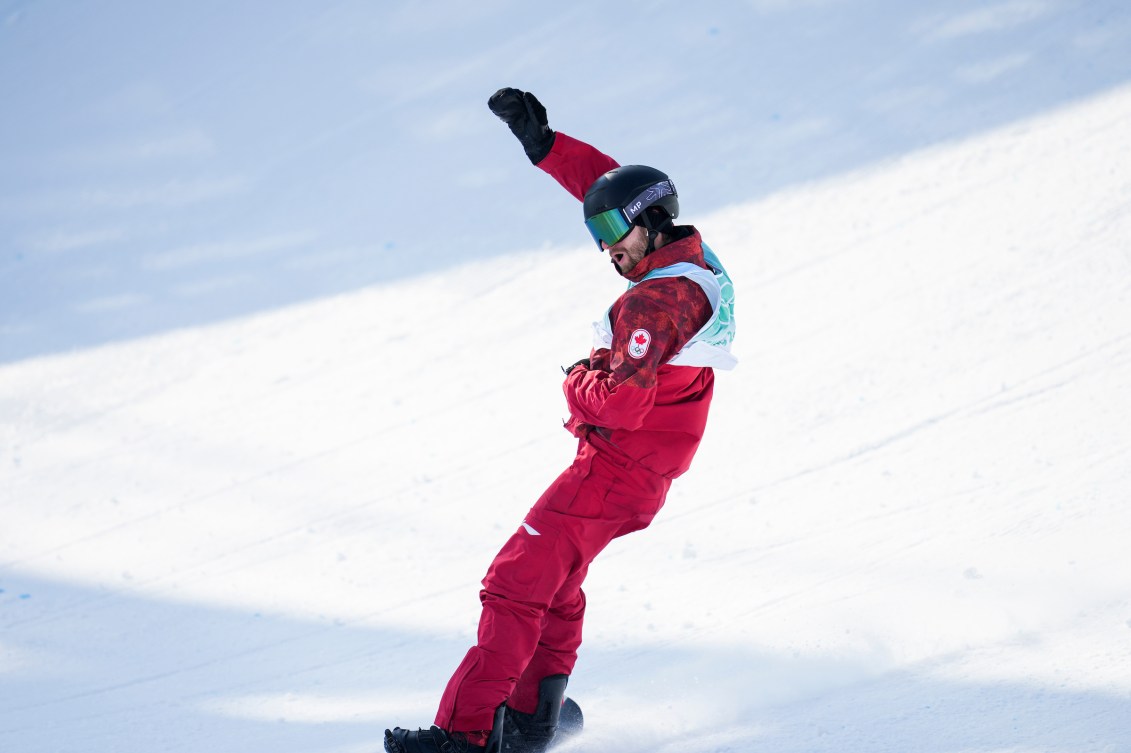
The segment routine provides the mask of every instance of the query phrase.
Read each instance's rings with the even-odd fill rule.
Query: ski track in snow
[[[892,30],[887,61],[866,58],[847,40],[792,66],[789,79],[765,79],[788,130],[721,108],[710,90],[687,92],[687,113],[657,132],[622,134],[603,114],[593,129],[612,144],[675,155],[693,211],[685,212],[728,266],[739,293],[739,369],[719,374],[711,422],[699,456],[649,530],[612,543],[590,575],[586,642],[569,692],[586,708],[588,732],[567,751],[842,753],[1131,752],[1131,507],[1131,404],[1131,88],[1109,77],[1127,59],[1131,23],[1117,3],[1005,2],[880,13],[883,4],[756,3],[758,18],[789,20],[792,36],[750,31],[756,58],[821,39],[849,17],[869,35]],[[623,287],[589,245],[534,233],[518,211],[565,205],[578,238],[571,201],[540,175],[500,179],[470,158],[479,196],[445,218],[499,240],[482,207],[521,192],[505,242],[534,244],[377,277],[347,240],[280,227],[261,232],[259,212],[232,238],[170,243],[148,214],[127,229],[83,219],[47,230],[43,202],[77,191],[112,215],[114,202],[177,207],[213,193],[233,200],[222,222],[231,231],[246,181],[190,171],[153,196],[131,186],[37,188],[0,212],[13,237],[39,239],[28,264],[6,256],[0,267],[40,286],[57,274],[105,331],[34,338],[74,319],[13,291],[0,331],[13,344],[0,369],[0,751],[377,751],[384,727],[428,725],[445,681],[475,635],[478,579],[527,508],[572,456],[558,369],[589,349],[590,323]],[[427,116],[433,146],[457,134],[473,145],[497,136],[480,103],[496,80],[553,58],[556,43],[495,36],[472,56],[387,64],[365,84],[389,97],[378,110],[345,106],[336,122],[241,126],[264,140],[265,174],[281,180],[336,141],[387,118]],[[262,21],[262,52],[350,38],[477,28],[505,5],[430,20],[399,4],[374,16],[344,1],[299,22],[289,7]],[[145,275],[182,268],[186,284],[261,301],[205,317],[190,295],[153,312],[153,327],[106,318],[106,311],[167,295],[166,279],[139,277],[125,299],[100,250],[138,234],[163,241],[139,256]],[[206,70],[171,104],[154,84],[124,85],[113,100],[128,111],[186,111],[254,88],[272,64],[247,47],[231,77]],[[138,144],[106,132],[45,161],[46,169],[174,154],[201,160],[224,146],[190,127]],[[251,296],[240,274],[283,280],[278,269],[324,246],[345,286],[321,267],[281,298]],[[590,84],[589,111],[570,99],[582,82],[554,87],[551,111],[582,125],[616,101],[619,87]],[[595,55],[583,5],[539,20],[546,39]],[[749,143],[766,161],[740,179],[711,157],[696,175],[696,148],[746,153]],[[18,2],[0,14],[8,39],[52,10]],[[1019,74],[1065,38],[1064,78]],[[440,95],[474,78],[476,107]],[[978,87],[1002,79],[1015,85],[997,104]],[[859,88],[838,92],[837,63],[861,78]],[[237,54],[246,18],[216,45]],[[392,73],[423,88],[383,90]],[[1026,87],[1040,78],[1057,94],[1042,98]],[[725,202],[749,178],[754,198]],[[707,38],[726,43],[727,24],[717,23]],[[519,161],[512,143],[490,159]],[[726,56],[699,40],[709,64]],[[1067,66],[1086,49],[1092,68]],[[956,80],[970,99],[950,99]]]

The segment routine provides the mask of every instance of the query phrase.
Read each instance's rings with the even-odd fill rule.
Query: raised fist
[[[549,153],[554,143],[555,133],[548,125],[546,109],[532,93],[522,91],[514,88],[507,87],[498,90],[488,99],[488,106],[494,114],[506,123],[515,136],[519,140],[532,163],[537,164]]]

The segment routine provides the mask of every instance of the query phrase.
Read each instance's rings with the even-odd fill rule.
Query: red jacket
[[[618,298],[609,312],[613,335],[612,347],[592,351],[589,369],[579,366],[568,373],[563,387],[571,416],[566,427],[599,450],[611,453],[667,478],[675,478],[687,470],[703,435],[715,380],[711,368],[670,365],[666,364],[711,317],[711,304],[697,283],[682,276],[649,280],[632,287]],[[618,164],[591,146],[558,132],[551,152],[538,165],[580,200],[596,178]],[[626,278],[636,283],[654,269],[688,261],[705,268],[699,232],[690,227],[678,227],[675,239],[645,257]]]

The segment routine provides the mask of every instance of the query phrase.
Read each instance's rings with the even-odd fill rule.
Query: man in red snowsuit
[[[532,94],[503,88],[488,103],[519,138],[531,160],[585,205],[586,220],[600,248],[632,286],[614,302],[606,317],[605,341],[567,371],[563,388],[571,417],[566,426],[580,441],[574,462],[546,490],[493,561],[484,580],[477,645],[470,649],[447,685],[432,729],[409,732],[398,728],[385,734],[388,753],[434,753],[438,751],[475,751],[504,737],[503,750],[544,751],[553,737],[567,677],[573,669],[582,636],[585,596],[581,587],[591,562],[613,538],[647,527],[662,506],[672,480],[687,470],[704,432],[714,381],[712,367],[672,364],[717,316],[720,302],[709,295],[712,278],[698,231],[671,223],[678,211],[673,185],[661,172],[640,166],[624,167],[585,143],[549,129],[544,108]]]

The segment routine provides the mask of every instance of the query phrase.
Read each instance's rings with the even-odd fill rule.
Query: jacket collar
[[[668,243],[644,257],[628,275],[624,275],[625,279],[635,283],[640,281],[651,271],[681,262],[690,262],[702,267],[706,267],[703,255],[701,237],[698,231],[692,226],[677,227],[677,231],[691,231],[686,234],[677,233],[680,237]]]

